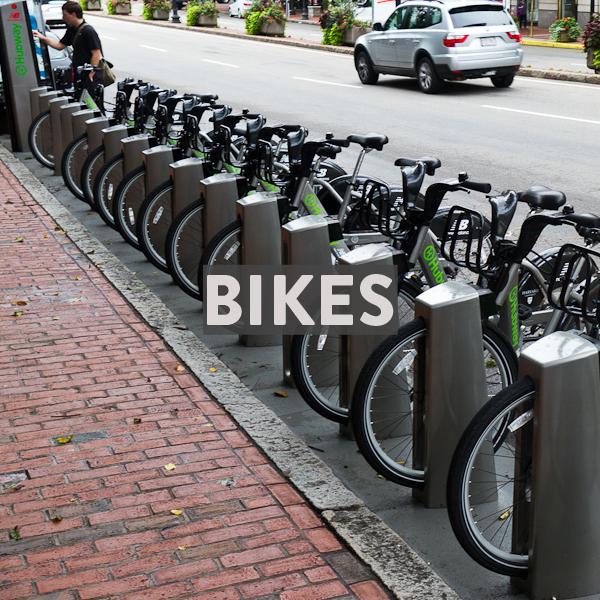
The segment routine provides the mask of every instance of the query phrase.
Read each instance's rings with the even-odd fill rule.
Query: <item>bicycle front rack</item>
[[[404,239],[408,233],[405,219],[402,218],[401,209],[401,203],[394,196],[389,186],[382,182],[369,179],[364,182],[362,195],[354,208],[358,211],[360,226],[378,232],[396,241]]]

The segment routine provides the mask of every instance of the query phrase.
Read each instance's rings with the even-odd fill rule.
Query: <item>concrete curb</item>
[[[245,33],[217,28],[197,27],[192,27],[182,24],[174,24],[167,21],[157,21],[141,20],[136,18],[134,22],[152,26],[176,28],[203,34],[214,35],[219,35],[262,42],[313,49],[314,50],[353,55],[353,48],[322,45],[293,39],[261,36],[251,36]],[[592,84],[600,84],[600,75],[566,71],[533,69],[522,66],[517,74],[522,76],[552,79]],[[575,45],[566,43],[524,40],[523,45],[532,45],[569,48],[573,49]],[[94,16],[117,19],[132,22],[132,17],[120,15],[108,15],[104,13],[94,13]],[[576,44],[575,49],[582,48],[581,44]]]
[[[21,184],[67,234],[72,241],[105,276],[142,317],[162,338],[209,392],[231,415],[281,471],[302,493],[323,518],[360,558],[364,561],[399,600],[425,600],[431,598],[443,598],[447,600],[460,600],[459,596],[394,532],[336,477],[328,466],[324,463],[269,409],[190,331],[177,319],[175,315],[54,197],[17,157],[0,143],[0,158]]]

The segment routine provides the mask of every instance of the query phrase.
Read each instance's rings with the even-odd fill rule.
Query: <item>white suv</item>
[[[438,93],[445,79],[461,80],[475,78],[490,77],[493,84],[501,88],[510,86],[521,63],[522,55],[521,39],[515,22],[502,3],[495,0],[411,0],[401,3],[383,25],[375,22],[373,31],[358,38],[354,49],[355,65],[361,82],[365,84],[376,84],[380,73],[416,77],[421,90],[426,93]]]

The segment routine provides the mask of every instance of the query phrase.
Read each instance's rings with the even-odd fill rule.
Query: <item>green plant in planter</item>
[[[325,11],[320,16],[319,23],[323,31],[323,38],[322,43],[325,45],[332,45],[341,46],[344,32],[349,29],[356,28],[370,27],[371,23],[367,21],[360,21],[355,18],[355,8],[356,4],[351,0],[330,0]]]
[[[153,19],[153,11],[164,11],[169,12],[172,7],[172,3],[168,0],[145,0],[142,15],[144,19],[151,20]]]
[[[556,19],[554,23],[552,23],[549,29],[551,37],[554,41],[559,41],[561,32],[565,32],[570,41],[577,41],[578,38],[582,31],[581,27],[573,17],[567,17],[560,19]]]
[[[260,33],[260,29],[263,24],[276,23],[283,25],[284,27],[287,20],[286,16],[281,4],[276,0],[254,0],[250,9],[245,18],[245,29],[248,34],[252,35],[256,35]]]
[[[194,26],[198,24],[198,16],[202,16],[213,17],[218,16],[219,12],[217,5],[213,0],[204,0],[200,2],[197,0],[192,0],[187,4],[186,15],[186,22],[188,26]]]
[[[130,0],[108,0],[107,7],[108,14],[111,15],[117,14],[116,11],[116,6],[119,5],[124,6],[128,6],[130,13],[131,11],[131,5]]]
[[[583,32],[582,40],[584,47],[584,52],[593,51],[594,55],[594,66],[596,71],[600,71],[600,13],[593,13],[591,19],[587,24]]]

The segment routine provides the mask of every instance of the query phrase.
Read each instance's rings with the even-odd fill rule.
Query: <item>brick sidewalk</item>
[[[321,519],[184,367],[161,339],[137,315],[101,273],[31,197],[4,164],[0,163],[0,313],[2,320],[0,343],[0,599],[90,600],[94,599],[149,600],[184,598],[219,600],[295,600],[342,599],[381,600],[390,598],[372,574],[324,525]]]

